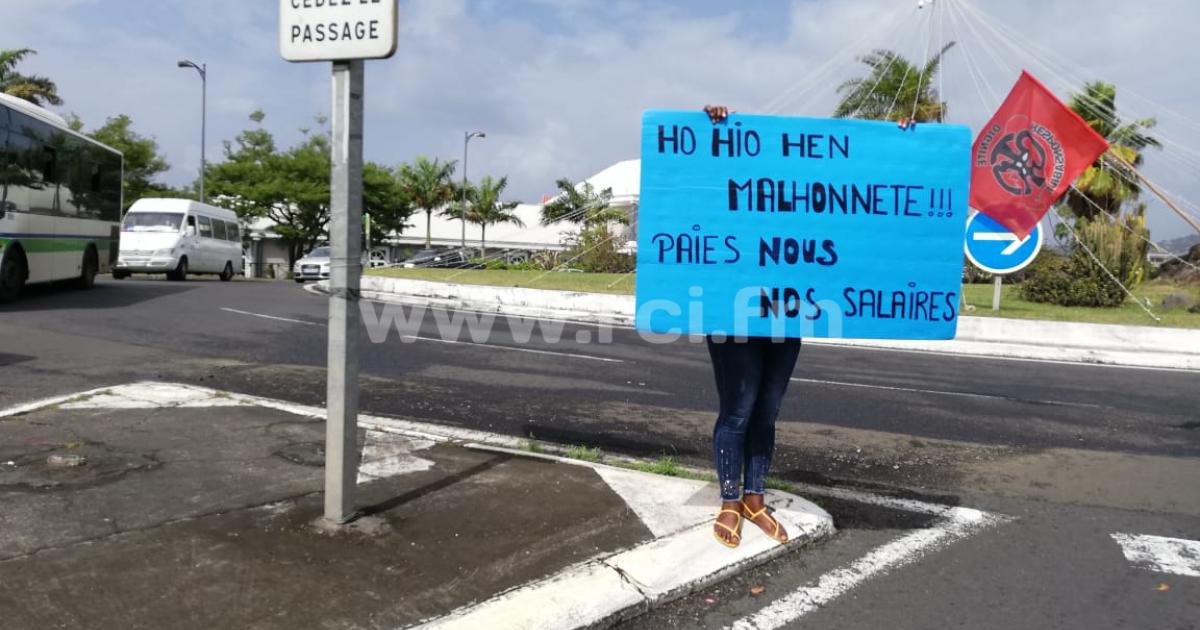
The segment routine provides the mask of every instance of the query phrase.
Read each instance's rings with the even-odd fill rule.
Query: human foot
[[[756,525],[771,538],[782,544],[788,542],[788,534],[783,526],[771,513],[770,509],[765,506],[762,494],[747,494],[741,503],[742,516]]]
[[[742,514],[741,507],[737,501],[724,501],[716,519],[713,532],[718,541],[727,547],[734,548],[740,543],[741,536]]]

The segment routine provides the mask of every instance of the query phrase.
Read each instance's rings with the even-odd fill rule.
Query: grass
[[[603,455],[601,449],[597,447],[589,448],[581,446],[572,446],[566,450],[565,456],[569,458],[594,463],[600,463],[603,459]]]
[[[1200,314],[1190,313],[1181,309],[1166,311],[1161,306],[1163,298],[1172,293],[1182,292],[1191,293],[1200,303],[1200,287],[1181,287],[1165,281],[1152,281],[1136,287],[1132,292],[1144,303],[1148,298],[1151,310],[1162,319],[1161,323],[1155,323],[1133,300],[1128,300],[1120,307],[1110,308],[1066,307],[1054,305],[1028,302],[1020,298],[1019,289],[1012,285],[1003,285],[999,311],[992,311],[993,288],[991,284],[964,285],[964,294],[967,304],[975,306],[975,311],[967,310],[963,315],[1094,323],[1183,328],[1200,328]]]
[[[1152,311],[1163,320],[1157,324],[1131,300],[1116,308],[1064,307],[1021,300],[1017,288],[1009,284],[1002,287],[1001,309],[997,312],[991,310],[992,284],[964,285],[963,289],[967,304],[976,307],[963,313],[971,316],[992,317],[1184,328],[1200,328],[1200,315],[1180,309],[1165,312],[1160,305],[1164,296],[1177,292],[1191,292],[1200,302],[1200,287],[1180,287],[1168,282],[1156,281],[1145,283],[1134,289],[1134,294],[1141,300],[1149,299]],[[372,275],[441,282],[617,294],[633,294],[636,286],[635,275],[525,271],[425,269],[405,269],[390,268],[370,271]]]
[[[636,277],[632,274],[611,274],[500,270],[413,269],[386,268],[369,271],[368,275],[373,275],[439,282],[482,285],[617,294],[634,294]]]

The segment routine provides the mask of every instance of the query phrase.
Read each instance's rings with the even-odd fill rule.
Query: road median
[[[1200,332],[1184,329],[962,316],[959,320],[958,337],[949,341],[835,340],[811,339],[810,344],[899,350],[1166,369],[1200,370]],[[368,275],[363,277],[362,290],[365,297],[378,301],[472,310],[518,317],[568,320],[582,323],[631,328],[634,324],[635,306],[634,296],[624,295],[447,283]]]

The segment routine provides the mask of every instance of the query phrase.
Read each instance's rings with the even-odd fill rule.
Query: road
[[[814,346],[804,349],[780,418],[775,477],[821,489],[853,487],[874,493],[969,507],[996,515],[997,523],[960,537],[940,535],[942,522],[926,514],[836,497],[822,498],[842,533],[821,547],[794,554],[627,624],[630,628],[721,627],[738,622],[764,624],[764,609],[783,627],[920,628],[951,624],[969,627],[1135,627],[1194,628],[1200,621],[1200,578],[1153,571],[1127,560],[1112,534],[1139,534],[1194,540],[1200,536],[1200,373]],[[404,333],[366,326],[361,337],[364,411],[651,457],[670,456],[695,466],[706,466],[715,397],[705,346],[685,340],[651,345],[630,331],[542,321],[528,340],[530,322],[496,320],[487,336],[444,336],[453,323],[478,314],[430,310]],[[190,383],[312,404],[323,403],[326,301],[291,283],[127,280],[101,280],[91,293],[39,287],[19,303],[0,308],[0,407],[103,385],[150,379]],[[882,549],[902,554],[823,607],[787,607],[777,602],[849,567],[863,575],[861,560]],[[414,315],[412,310],[371,303],[367,318]],[[937,544],[912,549],[897,545],[922,532],[937,534]],[[547,329],[563,338],[555,344],[542,338]]]

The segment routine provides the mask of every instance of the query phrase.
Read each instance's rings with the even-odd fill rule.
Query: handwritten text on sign
[[[715,126],[700,112],[650,111],[643,120],[641,192],[638,219],[637,325],[640,330],[656,333],[719,334],[758,336],[912,339],[947,339],[955,336],[959,304],[970,167],[971,133],[967,127],[926,123],[903,131],[895,123],[735,115]]]

